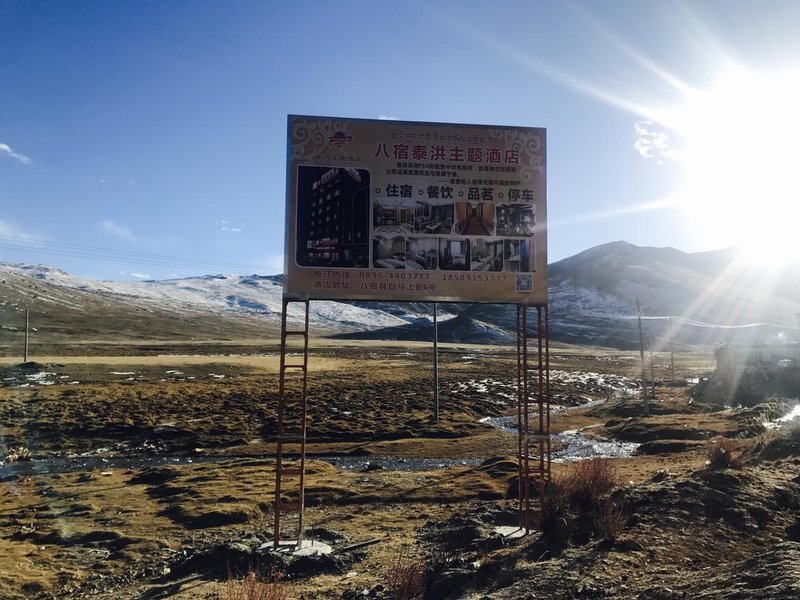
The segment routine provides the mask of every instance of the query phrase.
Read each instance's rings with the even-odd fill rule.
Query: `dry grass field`
[[[333,546],[334,554],[323,558],[288,560],[260,548],[272,539],[278,356],[274,348],[240,345],[192,347],[151,345],[145,355],[104,346],[91,356],[37,356],[25,369],[12,357],[0,364],[0,449],[5,460],[0,469],[0,598],[234,598],[243,588],[233,583],[250,569],[265,580],[280,570],[280,585],[250,585],[251,598],[365,598],[429,597],[550,598],[789,598],[798,596],[800,482],[797,478],[797,441],[785,433],[766,432],[760,424],[784,408],[730,410],[693,399],[686,381],[712,368],[709,354],[678,354],[674,374],[667,355],[656,356],[657,398],[646,416],[634,396],[639,365],[634,354],[583,348],[556,348],[551,351],[554,449],[563,459],[553,465],[556,481],[564,482],[564,498],[546,497],[559,512],[552,528],[537,519],[527,537],[506,540],[494,527],[517,525],[515,435],[480,420],[514,413],[515,356],[509,348],[446,346],[441,350],[441,420],[432,423],[431,348],[424,344],[312,342],[309,382],[309,456],[306,498],[308,537]],[[616,456],[601,465],[613,474],[611,490],[583,492],[590,500],[577,502],[576,484],[591,478],[576,471],[574,459],[588,457],[587,448]],[[744,465],[712,467],[706,464],[721,436]]]

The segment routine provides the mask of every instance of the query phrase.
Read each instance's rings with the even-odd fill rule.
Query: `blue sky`
[[[699,252],[729,241],[688,225],[685,207],[663,202],[680,188],[684,166],[670,154],[679,136],[651,120],[645,109],[662,110],[682,103],[684,84],[700,90],[711,87],[733,62],[763,72],[800,65],[800,2],[652,2],[642,1],[570,2],[425,2],[57,1],[0,0],[0,261],[44,263],[85,276],[114,279],[175,277],[214,272],[279,272],[282,263],[285,191],[286,117],[288,113],[546,127],[548,131],[549,254],[551,262],[612,239]]]

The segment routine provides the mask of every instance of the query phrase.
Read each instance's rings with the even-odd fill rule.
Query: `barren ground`
[[[516,358],[508,348],[445,346],[441,353],[441,421],[432,423],[431,349],[423,344],[338,343],[324,340],[312,343],[306,525],[312,538],[331,544],[337,552],[329,559],[278,563],[290,598],[387,597],[393,564],[420,564],[427,570],[427,597],[522,598],[796,598],[800,592],[800,487],[797,437],[763,431],[759,423],[774,416],[765,410],[731,411],[692,400],[685,380],[709,371],[710,355],[679,354],[672,374],[668,355],[656,357],[657,398],[647,416],[624,386],[634,387],[639,365],[632,353],[574,348],[552,348],[553,433],[580,429],[582,438],[642,444],[633,456],[612,459],[618,477],[613,499],[624,515],[624,528],[614,543],[606,541],[579,515],[571,515],[559,530],[544,536],[537,526],[519,541],[493,536],[493,526],[517,524],[515,436],[478,420],[515,413]],[[150,345],[145,357],[110,346],[92,349],[97,355],[36,357],[26,370],[18,367],[19,359],[7,359],[0,367],[0,458],[24,446],[34,459],[0,465],[0,598],[225,598],[225,580],[251,566],[266,572],[273,558],[258,547],[272,539],[277,359],[275,349],[247,345],[201,348]],[[748,459],[743,469],[709,469],[705,443],[714,436],[726,436]],[[569,461],[553,465],[557,479],[573,469]],[[554,450],[569,452],[565,437],[556,437]],[[345,547],[374,539],[377,543],[349,551]]]

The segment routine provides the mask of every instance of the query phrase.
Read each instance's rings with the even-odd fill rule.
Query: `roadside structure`
[[[308,403],[309,305],[310,300],[502,303],[516,305],[518,480],[520,530],[530,530],[532,497],[551,481],[551,463],[547,270],[546,131],[541,128],[372,120],[290,115],[288,119],[287,193],[279,393],[277,416],[273,548],[289,545],[301,546],[304,532],[305,472]],[[284,539],[288,523],[295,523],[293,539]]]
[[[717,346],[714,350],[716,361],[716,368],[710,383],[713,388],[732,404],[750,404],[764,399],[769,396],[792,398],[800,398],[800,342],[783,342],[781,343],[733,344]]]

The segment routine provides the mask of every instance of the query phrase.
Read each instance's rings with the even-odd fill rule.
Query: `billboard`
[[[288,119],[288,150],[284,285],[287,296],[316,299],[475,302],[542,304],[547,302],[546,139],[544,128],[535,128],[354,119],[290,115]]]

